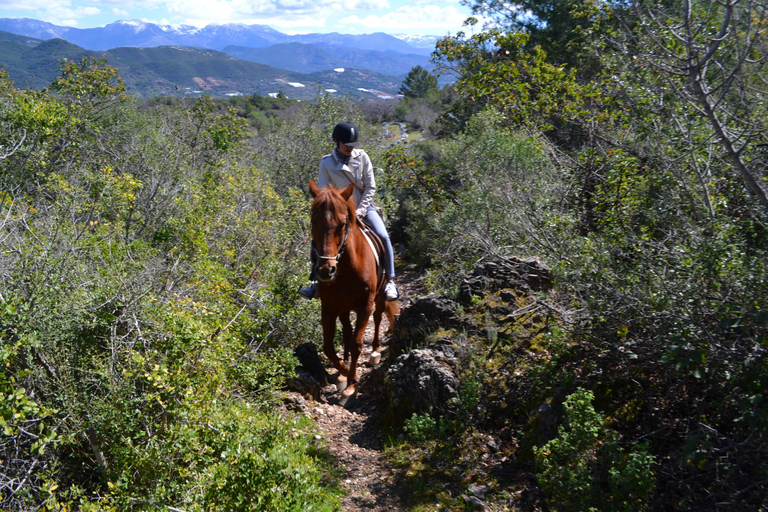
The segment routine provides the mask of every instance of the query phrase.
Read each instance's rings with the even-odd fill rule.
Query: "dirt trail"
[[[338,462],[338,468],[343,474],[342,485],[349,493],[342,502],[343,512],[382,511],[406,511],[400,500],[400,491],[397,487],[395,473],[383,457],[384,435],[381,425],[381,415],[386,411],[386,400],[383,382],[385,370],[385,362],[388,355],[388,339],[383,335],[383,341],[381,362],[372,367],[369,363],[373,333],[373,322],[371,319],[365,334],[365,344],[360,361],[357,393],[343,407],[337,404],[340,394],[325,387],[319,402],[313,401],[309,403],[309,414],[317,421],[318,433],[324,440],[328,450]],[[403,275],[397,281],[401,293],[400,306],[405,307],[409,301],[421,288],[419,281]],[[390,328],[386,316],[382,321],[382,335]],[[326,364],[329,374],[337,374],[330,365]],[[321,360],[327,364],[325,357],[321,355]]]
[[[385,406],[383,399],[383,362],[372,368],[368,362],[371,350],[372,327],[366,330],[366,343],[361,360],[366,362],[361,366],[357,393],[343,407],[338,404],[339,392],[324,391],[320,403],[312,402],[310,412],[317,422],[319,435],[324,439],[328,450],[338,462],[338,469],[343,473],[342,486],[350,493],[343,499],[342,510],[346,512],[407,510],[398,506],[397,492],[393,487],[393,474],[383,457],[384,441],[380,424],[380,416]],[[381,358],[387,358],[386,346]],[[383,325],[384,330],[389,326]]]

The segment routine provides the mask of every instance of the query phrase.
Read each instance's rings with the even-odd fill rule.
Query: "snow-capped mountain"
[[[185,25],[174,26],[149,23],[136,20],[125,20],[117,21],[104,27],[84,29],[59,26],[29,18],[0,18],[0,30],[39,39],[60,38],[89,50],[105,50],[120,47],[152,47],[168,45],[194,47],[221,50],[228,46],[261,48],[275,44],[295,43],[312,44],[324,43],[359,49],[410,54],[429,55],[434,46],[429,46],[425,39],[418,40],[418,44],[412,44],[407,40],[382,33],[358,35],[346,35],[337,33],[290,35],[282,33],[268,26],[236,24],[211,25],[201,28]]]
[[[436,36],[428,35],[397,34],[396,34],[393,36],[405,42],[414,48],[423,49],[427,49],[430,51],[434,50],[436,43],[440,37]]]

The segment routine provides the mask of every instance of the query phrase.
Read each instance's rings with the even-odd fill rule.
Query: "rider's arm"
[[[374,170],[370,159],[367,153],[363,152],[361,166],[362,176],[361,176],[363,188],[360,200],[357,206],[357,215],[364,217],[367,213],[368,208],[372,205],[376,189],[374,174]]]

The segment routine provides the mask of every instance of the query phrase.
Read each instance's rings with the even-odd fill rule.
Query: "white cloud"
[[[88,1],[88,3],[105,7],[110,7],[119,8],[130,11],[144,10],[143,9],[163,7],[164,1],[162,0],[74,0],[77,1]]]
[[[47,2],[44,0],[16,1],[0,0],[0,10],[29,10],[40,9],[48,7],[56,2]]]
[[[102,26],[120,19],[139,19],[173,25],[186,24],[200,27],[210,24],[241,23],[246,24],[264,24],[286,33],[330,32],[355,33],[386,31],[428,31],[432,33],[459,30],[467,15],[461,13],[461,0],[164,0],[0,0],[0,16],[37,18],[60,25]]]
[[[231,22],[254,23],[259,22],[273,24],[303,26],[314,17],[324,20],[330,15],[340,12],[364,11],[382,8],[387,2],[380,3],[372,0],[199,0],[192,2],[185,0],[168,0],[164,3],[169,13],[190,23],[194,20],[220,23]],[[279,24],[273,20],[280,20]],[[309,24],[317,25],[317,22]]]
[[[384,26],[391,30],[397,30],[436,29],[455,30],[461,27],[467,16],[452,6],[441,7],[436,5],[426,5],[424,6],[405,6],[380,16],[372,15],[361,17],[354,15],[342,18],[339,23],[347,29],[357,26],[362,26],[368,29],[379,29]]]
[[[268,25],[282,32],[294,34],[320,31],[326,27],[327,18],[321,15],[321,13],[304,15],[269,15],[229,18],[222,16],[211,17],[210,12],[206,15],[199,13],[201,17],[194,17],[184,18],[183,24],[185,24],[201,27],[211,24],[242,23],[247,25],[258,24]],[[290,30],[298,27],[314,27],[314,30],[305,29],[300,31]],[[177,14],[176,18],[181,17]]]
[[[94,7],[82,7],[70,8],[67,4],[48,6],[42,20],[58,25],[74,27],[78,25],[78,20],[84,17],[97,15],[101,13],[101,9]]]

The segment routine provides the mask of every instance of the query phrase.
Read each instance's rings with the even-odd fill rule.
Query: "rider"
[[[354,123],[345,121],[337,124],[333,129],[332,138],[336,146],[332,153],[323,157],[320,163],[318,184],[320,188],[331,186],[341,189],[346,188],[350,183],[354,183],[355,187],[352,198],[356,206],[356,216],[362,218],[383,241],[386,253],[384,260],[385,269],[389,278],[384,290],[387,300],[396,300],[399,296],[399,292],[394,282],[395,273],[393,248],[384,223],[373,203],[375,191],[375,183],[373,167],[370,158],[364,150],[360,149],[359,130]],[[315,255],[312,250],[312,271],[310,278],[313,282],[308,286],[300,289],[299,294],[310,299],[318,297],[314,273]]]

